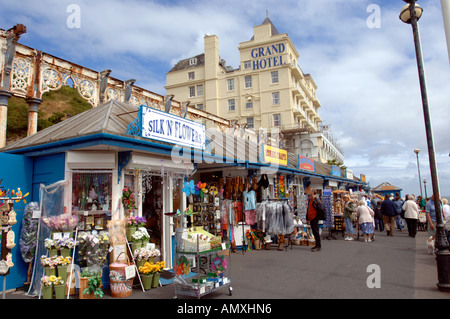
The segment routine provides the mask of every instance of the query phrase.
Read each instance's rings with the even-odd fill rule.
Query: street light
[[[425,195],[425,200],[427,197],[427,193],[426,184],[427,182],[425,178],[423,180]]]
[[[416,0],[404,0],[407,4],[402,9],[399,18],[404,22],[412,26],[415,48],[422,102],[428,149],[430,168],[436,215],[436,233],[435,246],[437,250],[436,255],[438,277],[438,281],[437,285],[440,290],[445,291],[450,291],[450,257],[449,244],[444,232],[444,227],[440,197],[438,178],[433,138],[431,120],[429,111],[424,69],[421,48],[418,24],[418,20],[422,16],[423,10],[420,6],[416,4]]]
[[[421,181],[420,168],[419,163],[419,159],[418,155],[420,151],[421,150],[417,148],[417,149],[414,150],[414,151],[416,155],[418,171],[419,179],[420,195],[422,199],[423,197]]]

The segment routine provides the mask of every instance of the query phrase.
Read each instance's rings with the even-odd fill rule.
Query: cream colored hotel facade
[[[178,62],[166,75],[166,89],[168,95],[174,95],[174,99],[180,101],[190,101],[190,107],[200,108],[209,113],[231,120],[236,120],[238,124],[257,131],[261,128],[269,129],[277,127],[281,132],[285,149],[323,162],[334,159],[344,162],[343,154],[339,147],[333,140],[329,131],[325,129],[318,111],[321,106],[316,94],[317,87],[310,74],[304,74],[298,64],[299,54],[286,33],[280,34],[267,16],[262,24],[254,27],[254,35],[251,40],[240,43],[238,48],[240,52],[240,66],[236,69],[225,65],[225,61],[219,57],[219,38],[215,35],[204,35],[204,53]]]

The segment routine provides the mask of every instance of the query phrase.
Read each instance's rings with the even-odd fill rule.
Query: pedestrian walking
[[[381,231],[381,232],[384,231],[383,218],[381,212],[381,207],[382,201],[380,198],[380,200],[376,202],[376,206],[374,209],[375,217],[375,229]]]
[[[393,236],[394,230],[396,211],[395,213],[395,208],[394,204],[392,200],[390,200],[390,195],[386,194],[384,199],[381,205],[381,213],[383,217],[383,223],[388,236]]]
[[[404,217],[406,221],[408,231],[408,235],[414,239],[417,233],[417,223],[419,215],[419,207],[417,203],[416,203],[414,199],[414,195],[408,195],[407,199],[404,203],[402,207],[402,208],[405,212]]]
[[[436,220],[435,201],[434,194],[432,194],[430,198],[426,203],[425,207],[428,225],[428,229],[427,227],[429,237],[433,237],[433,241],[434,240],[436,233]]]
[[[345,195],[343,196],[344,206],[343,215],[345,224],[346,236],[343,240],[352,241],[354,240],[354,235],[353,222],[356,218],[357,217],[353,214],[356,212],[356,204],[352,201],[351,200],[349,195]]]
[[[308,196],[307,221],[308,219],[315,241],[315,246],[311,248],[312,253],[313,252],[320,251],[321,249],[321,242],[319,230],[319,220],[317,215],[317,211],[314,206],[318,207],[317,206],[314,202],[315,201],[319,201],[318,197],[316,195],[315,190],[310,189],[312,188],[307,188],[305,192]]]
[[[374,215],[374,211],[368,206],[367,205],[365,200],[364,199],[359,201],[358,206],[356,210],[356,214],[359,226],[361,231],[364,236],[365,243],[366,242],[371,242],[371,238],[374,232],[374,223],[373,219]]]
[[[396,196],[394,200],[394,204],[396,213],[395,219],[397,226],[397,227],[402,233],[403,227],[401,220],[402,208],[404,201],[400,198],[399,193],[396,193]]]

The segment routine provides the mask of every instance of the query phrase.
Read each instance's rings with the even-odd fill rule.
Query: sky
[[[432,192],[428,149],[412,31],[411,26],[400,21],[398,17],[405,2],[400,0],[216,0],[176,0],[172,1],[142,0],[99,0],[95,1],[81,0],[0,0],[0,28],[8,29],[20,22],[27,27],[27,33],[22,35],[18,42],[97,71],[112,69],[111,76],[123,80],[136,79],[135,85],[165,96],[166,74],[178,60],[204,53],[203,37],[206,33],[218,35],[219,41],[219,54],[231,67],[239,67],[239,43],[250,40],[253,35],[253,27],[262,23],[267,14],[280,33],[287,33],[300,55],[299,64],[303,71],[310,74],[317,85],[317,95],[321,105],[319,112],[324,124],[330,125],[333,137],[344,151],[344,163],[357,176],[364,173],[371,187],[388,182],[402,189],[402,195],[411,194],[420,195],[418,171],[415,149],[420,149],[419,162],[421,178],[425,179],[428,197]],[[450,68],[440,1],[436,0],[417,1],[424,9],[419,25],[426,76],[428,99],[439,180],[440,195],[450,198],[450,128],[449,121],[450,99]]]

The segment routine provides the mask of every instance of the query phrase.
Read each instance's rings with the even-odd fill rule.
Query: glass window
[[[228,102],[228,107],[229,111],[235,111],[235,100],[233,99],[229,99]]]
[[[189,97],[195,97],[195,88],[196,87],[193,86],[189,87]]]
[[[245,88],[251,88],[252,86],[252,76],[245,76]]]
[[[191,80],[195,79],[195,72],[189,72],[188,75],[189,80]]]
[[[272,94],[272,102],[273,100],[272,104],[276,105],[280,104],[280,96],[279,92],[275,92],[273,93]]]
[[[234,79],[228,79],[227,82],[227,87],[229,91],[235,90],[234,89]]]
[[[271,74],[271,83],[279,83],[278,75],[278,71],[272,71]]]
[[[197,85],[197,96],[203,96],[203,85]]]
[[[244,69],[250,69],[251,67],[251,61],[244,61]]]
[[[246,109],[252,109],[253,107],[253,102],[249,101],[251,102],[246,102]]]
[[[279,114],[273,114],[273,116],[274,126],[279,127],[277,126],[281,126],[281,114],[277,113]]]
[[[205,109],[204,108],[203,104],[197,104],[197,107],[196,108],[201,110]]]
[[[254,128],[254,118],[252,117],[248,117],[247,120],[247,127],[250,128]]]

